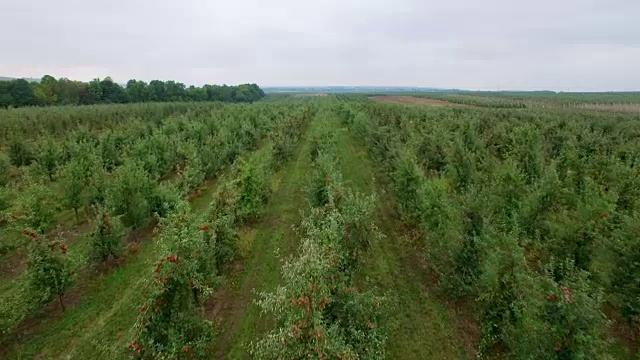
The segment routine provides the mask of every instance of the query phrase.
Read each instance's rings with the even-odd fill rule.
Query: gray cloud
[[[262,85],[401,85],[487,89],[640,90],[640,24],[635,20],[640,12],[640,2],[636,0],[541,0],[528,2],[503,0],[476,1],[472,0],[428,1],[412,0],[317,0],[312,2],[288,0],[238,0],[234,1],[204,0],[113,0],[109,1],[81,0],[12,0],[1,4],[0,40],[3,50],[0,59],[0,76],[39,76],[46,73],[83,80],[110,75],[121,83],[130,78],[151,79],[173,79],[190,84],[256,82]]]

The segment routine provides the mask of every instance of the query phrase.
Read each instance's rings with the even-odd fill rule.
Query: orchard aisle
[[[103,359],[126,358],[126,345],[130,340],[130,330],[136,321],[140,304],[142,300],[140,288],[148,277],[160,253],[159,245],[155,238],[157,234],[153,228],[138,229],[128,236],[140,245],[126,257],[124,264],[110,269],[108,273],[83,277],[72,292],[77,298],[77,304],[66,311],[63,316],[50,316],[28,328],[18,336],[0,357],[13,358],[72,359]],[[230,166],[202,186],[189,201],[194,211],[199,212],[206,211],[220,185],[219,181],[234,167]],[[247,157],[261,157],[265,151],[272,151],[266,142],[259,147],[243,155]]]
[[[241,228],[237,259],[225,272],[223,283],[206,305],[206,317],[217,324],[218,334],[211,350],[211,357],[222,359],[249,359],[250,344],[262,338],[274,325],[270,315],[263,315],[255,302],[257,292],[272,291],[280,284],[283,259],[294,253],[298,247],[300,235],[293,229],[302,221],[301,212],[308,210],[307,188],[312,172],[311,152],[312,144],[311,133],[325,120],[335,133],[335,145],[345,186],[365,194],[377,193],[378,199],[375,221],[385,235],[383,240],[374,244],[364,256],[367,260],[357,274],[357,282],[363,290],[373,289],[378,295],[387,294],[391,300],[389,338],[387,344],[387,359],[463,359],[469,356],[461,343],[468,343],[457,330],[450,312],[427,288],[430,280],[420,257],[421,251],[410,242],[407,230],[395,214],[394,198],[376,180],[376,166],[348,129],[340,125],[337,116],[328,120],[312,119],[296,145],[291,159],[270,178],[271,195],[258,218]],[[130,340],[130,329],[135,322],[140,300],[139,285],[143,283],[159,254],[159,248],[150,230],[136,234],[144,239],[136,253],[132,253],[123,265],[113,268],[106,274],[81,281],[75,292],[78,301],[60,318],[51,316],[29,328],[16,339],[7,350],[6,358],[41,358],[52,359],[73,358],[112,359],[126,356],[126,345]],[[197,212],[204,211],[219,187],[216,181],[212,181],[191,202]],[[272,147],[264,145],[246,155],[258,160]]]
[[[375,192],[378,199],[375,221],[385,236],[384,240],[373,244],[365,257],[369,259],[360,271],[358,276],[360,285],[364,289],[373,288],[379,294],[386,293],[391,297],[393,305],[389,313],[390,322],[389,337],[387,343],[387,359],[460,359],[471,358],[472,349],[462,349],[466,342],[456,328],[450,312],[427,288],[430,280],[421,257],[422,251],[415,246],[417,240],[411,240],[411,234],[396,215],[394,198],[378,180],[375,166],[364,148],[357,145],[354,138],[355,134],[350,134],[349,129],[336,125],[338,147],[345,184],[368,195]],[[471,340],[467,347],[472,347],[473,340]]]
[[[240,359],[249,358],[249,344],[271,329],[271,319],[261,314],[254,302],[256,292],[273,290],[280,282],[281,261],[295,250],[298,244],[298,237],[293,228],[301,221],[300,212],[308,208],[306,196],[306,185],[311,169],[309,133],[318,120],[312,119],[292,159],[274,175],[271,185],[272,193],[269,201],[264,210],[264,216],[257,222],[245,227],[241,233],[240,258],[235,273],[231,274],[221,289],[214,295],[208,310],[209,318],[220,325],[220,334],[214,347],[215,357],[221,359]]]
[[[389,310],[390,326],[387,347],[387,359],[463,359],[472,357],[463,348],[460,334],[455,329],[449,310],[424,288],[429,280],[426,272],[422,269],[419,256],[422,252],[407,242],[406,229],[395,214],[392,195],[386,193],[383,187],[374,180],[376,176],[375,166],[364,149],[358,147],[348,129],[340,126],[338,119],[334,118],[331,125],[335,130],[337,148],[345,186],[366,194],[376,192],[378,199],[375,222],[386,236],[381,242],[373,245],[366,257],[370,259],[359,272],[358,281],[363,290],[373,288],[377,294],[387,293],[395,305]],[[294,252],[300,236],[292,228],[301,222],[300,211],[307,209],[306,185],[311,174],[310,140],[307,135],[292,162],[286,166],[274,177],[272,198],[265,211],[266,216],[243,232],[242,238],[244,258],[242,266],[215,297],[210,309],[210,319],[220,324],[221,333],[215,348],[215,356],[219,359],[250,359],[250,343],[261,339],[274,323],[269,316],[260,314],[260,309],[254,304],[257,292],[273,290],[280,283],[282,259]],[[317,120],[313,120],[310,126],[318,125]]]

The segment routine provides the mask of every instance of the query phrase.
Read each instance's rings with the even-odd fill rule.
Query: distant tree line
[[[219,85],[205,85],[201,87],[190,86],[174,81],[153,80],[149,83],[133,79],[129,80],[124,87],[114,81],[109,77],[102,79],[95,79],[89,82],[74,81],[64,78],[57,79],[49,75],[44,75],[40,82],[30,82],[24,79],[17,79],[6,81],[0,81],[0,108],[31,106],[105,104],[114,103],[162,102],[181,101],[211,101],[234,102],[252,102],[260,99],[266,95],[256,84],[243,84],[235,86]]]

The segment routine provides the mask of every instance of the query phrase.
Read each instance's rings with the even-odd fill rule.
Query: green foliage
[[[493,317],[485,317],[485,330],[490,325],[499,332],[496,336],[507,345],[513,358],[552,358],[565,359],[588,358],[608,358],[607,347],[603,330],[606,325],[606,318],[600,310],[602,294],[593,288],[588,279],[588,274],[575,268],[571,263],[560,264],[564,273],[569,274],[561,281],[554,280],[551,267],[546,267],[547,275],[540,277],[526,272],[521,263],[511,262],[511,268],[501,273],[502,283],[494,283],[495,289],[489,293],[502,294],[502,297],[493,297],[491,305]],[[499,313],[499,304],[504,307],[503,312]]]
[[[355,134],[359,136],[366,136],[369,129],[370,120],[364,112],[357,112],[351,121],[348,121],[347,125],[350,125],[350,130]]]
[[[101,103],[112,104],[132,102],[134,103],[154,101],[158,102],[167,101],[213,101],[236,102],[251,102],[259,100],[265,96],[264,92],[255,84],[241,84],[237,86],[230,86],[206,85],[200,88],[191,85],[187,90],[186,85],[171,80],[167,81],[153,80],[148,84],[143,81],[132,79],[127,82],[125,88],[108,77],[101,79],[97,78],[87,83],[69,80],[64,78],[56,79],[49,75],[44,75],[38,83],[31,83],[24,79],[18,79],[0,82],[0,107],[18,107],[40,105],[83,105]]]
[[[99,154],[100,152],[103,165],[106,170],[111,171],[122,163],[121,156],[121,152],[123,145],[123,139],[119,138],[117,135],[112,132],[107,132],[101,136],[100,141]]]
[[[8,157],[2,153],[0,153],[0,186],[5,186],[9,182],[10,176],[10,161]]]
[[[56,206],[57,201],[54,195],[48,187],[39,183],[32,183],[27,191],[21,197],[20,202],[24,216],[23,220],[26,227],[34,229],[40,233],[45,233],[52,229],[54,225],[54,218],[57,211]]]
[[[164,221],[161,240],[164,256],[158,260],[153,273],[153,279],[140,289],[146,298],[140,309],[138,320],[132,331],[133,341],[128,345],[136,357],[142,359],[175,358],[203,357],[214,333],[213,324],[203,319],[201,306],[202,296],[208,296],[217,280],[215,257],[215,235],[208,226],[203,224],[190,212],[188,204],[181,204],[177,210]]]
[[[83,190],[85,171],[82,163],[74,159],[63,168],[60,174],[60,181],[62,185],[64,202],[66,207],[75,211],[76,219],[79,223],[78,211],[82,206],[84,202],[83,196]]]
[[[616,296],[616,305],[621,311],[622,316],[633,326],[639,326],[640,322],[640,239],[637,235],[638,227],[637,222],[631,222],[621,225],[621,231],[617,234],[618,239],[613,245],[615,253],[612,273],[611,288]]]
[[[35,96],[39,104],[48,105],[52,105],[56,104],[58,100],[56,92],[57,83],[56,79],[49,75],[44,75],[41,80],[40,85],[33,90]]]
[[[211,232],[215,250],[215,263],[218,272],[222,273],[224,267],[234,260],[239,239],[236,227],[236,220],[234,211],[223,197],[223,193],[218,193],[214,200],[210,205],[206,218],[207,224],[200,227],[200,229],[208,227]]]
[[[94,227],[92,233],[90,234],[91,240],[91,247],[90,258],[93,263],[101,263],[107,260],[111,257],[117,258],[121,255],[122,241],[124,234],[124,229],[120,223],[120,219],[111,217],[105,212],[98,215],[94,223]]]
[[[101,208],[106,206],[106,194],[108,187],[108,183],[109,175],[102,167],[94,168],[92,173],[87,180],[86,204],[94,208]]]
[[[235,198],[234,203],[238,221],[242,222],[250,220],[259,215],[262,210],[264,204],[268,199],[270,191],[268,166],[271,162],[259,162],[255,160],[251,161],[246,161],[240,158],[240,164],[238,167],[238,172],[233,184],[235,191]]]
[[[130,227],[139,227],[151,214],[152,209],[150,201],[153,189],[153,184],[147,173],[139,162],[130,161],[117,168],[113,173],[106,194],[106,204],[113,214],[117,216],[122,216],[122,220],[125,226]]]
[[[252,354],[255,358],[266,359],[301,358],[358,359],[385,359],[386,334],[383,315],[386,299],[369,292],[361,292],[353,286],[352,275],[371,243],[381,237],[371,219],[375,197],[368,198],[342,188],[341,175],[336,169],[336,160],[327,154],[332,154],[331,144],[324,144],[313,157],[316,168],[314,176],[316,180],[309,191],[310,203],[316,206],[302,224],[302,240],[296,256],[285,263],[282,268],[283,284],[271,293],[262,292],[257,303],[262,312],[272,314],[275,319],[275,327],[262,339],[252,344]]]
[[[11,164],[17,167],[26,166],[31,164],[34,159],[33,153],[29,146],[20,140],[15,140],[10,144],[9,151],[9,156]]]
[[[350,286],[349,275],[343,266],[352,261],[358,261],[342,248],[345,235],[345,224],[339,211],[335,209],[327,211],[320,209],[314,210],[310,218],[303,223],[304,235],[298,252],[299,256],[285,263],[282,270],[284,284],[271,293],[261,293],[257,303],[264,313],[274,314],[276,325],[262,340],[252,344],[252,353],[254,357],[264,359],[300,358],[305,357],[355,359],[361,358],[372,359],[383,359],[386,337],[383,313],[385,299],[368,292],[363,293]]]
[[[5,90],[8,90],[8,94],[13,101],[12,103],[8,104],[8,106],[20,107],[21,106],[33,106],[37,104],[37,100],[33,93],[33,87],[27,80],[23,79],[17,79],[11,81],[10,86]]]
[[[638,145],[632,117],[621,117],[614,123],[608,115],[579,115],[572,113],[446,108],[420,108],[368,103],[354,107],[351,126],[366,136],[362,140],[378,160],[381,168],[390,178],[403,219],[418,229],[424,238],[427,262],[436,275],[444,293],[453,298],[478,299],[482,331],[481,356],[492,356],[498,348],[510,358],[607,358],[606,330],[607,320],[601,311],[605,301],[635,327],[638,320],[637,245],[637,220],[640,215],[635,199],[638,151],[629,149],[630,144]]]
[[[526,262],[523,251],[512,238],[513,234],[507,235],[498,234],[491,231],[489,235],[484,238],[484,247],[489,250],[487,254],[487,261],[483,263],[481,275],[478,279],[479,300],[482,305],[482,339],[480,345],[480,354],[487,352],[491,347],[506,338],[505,331],[512,331],[513,321],[529,321],[525,318],[517,318],[517,312],[521,306],[528,306],[523,301],[525,297],[525,291],[531,291],[528,274],[526,268]],[[527,296],[527,300],[535,299],[535,295]],[[508,336],[518,336],[515,331]],[[519,331],[526,331],[520,327]],[[525,337],[518,340],[526,340]]]
[[[419,195],[422,182],[424,181],[422,173],[415,160],[408,156],[400,156],[396,158],[399,164],[396,165],[396,172],[393,177],[398,180],[394,183],[395,191],[402,214],[409,221],[415,223],[419,223],[425,210],[422,203],[423,198]]]
[[[180,186],[185,194],[203,184],[205,180],[205,169],[201,158],[194,147],[192,146],[187,152],[187,158],[185,167],[182,171],[181,176]]]
[[[378,241],[382,239],[382,234],[378,232],[377,228],[372,220],[374,207],[377,200],[375,196],[366,197],[360,194],[347,189],[344,194],[339,190],[334,194],[340,211],[344,235],[343,244],[350,260],[350,266],[355,268],[362,261],[366,261],[366,252],[374,241]]]
[[[36,303],[44,304],[57,297],[61,306],[64,310],[63,296],[73,282],[73,280],[66,254],[67,250],[66,245],[56,241],[48,241],[42,236],[25,229],[24,233],[32,238],[33,242],[30,247],[28,259],[27,272],[27,280],[31,295]]]
[[[273,160],[274,168],[277,169],[288,160],[290,159],[293,154],[295,145],[297,144],[303,126],[305,125],[309,111],[306,111],[305,113],[298,115],[277,123],[277,127],[273,132],[272,136],[273,144]]]
[[[534,127],[530,125],[518,128],[514,135],[515,155],[521,171],[527,183],[528,184],[532,184],[542,175],[544,166],[543,160],[542,141],[542,134]]]
[[[162,218],[165,217],[176,210],[182,199],[180,191],[174,186],[161,184],[153,189],[149,201],[151,213],[158,217]]]
[[[153,243],[139,245],[147,251],[156,251],[160,245],[165,265],[154,275],[163,276],[162,282],[151,281],[149,287],[141,286],[142,304],[167,303],[170,310],[152,308],[150,313],[141,314],[141,321],[132,332],[133,350],[142,345],[139,355],[148,358],[187,358],[208,356],[214,330],[211,323],[204,321],[203,305],[220,281],[220,275],[235,258],[239,240],[237,227],[240,222],[255,218],[261,211],[270,191],[270,176],[279,163],[288,159],[313,108],[306,103],[233,105],[176,102],[171,103],[11,109],[3,110],[0,136],[6,144],[16,143],[15,155],[34,147],[36,164],[19,168],[9,165],[12,180],[2,189],[0,226],[9,225],[3,229],[2,250],[5,256],[21,255],[20,245],[11,235],[15,227],[26,227],[46,235],[56,226],[59,233],[77,243],[79,249],[71,253],[72,267],[65,258],[64,269],[85,273],[86,260],[94,265],[116,257],[128,257],[124,267],[106,276],[107,288],[113,277],[131,276],[129,267],[144,262],[149,253],[134,255],[138,248],[130,243],[128,254],[122,251],[124,232],[132,227],[144,232],[159,231]],[[15,328],[25,319],[37,317],[42,307],[41,299],[31,300],[31,288],[26,273],[17,277],[4,279],[0,311],[0,330],[4,336],[13,337]],[[219,176],[221,192],[204,216],[196,216],[184,199],[199,195],[203,182]],[[107,79],[93,81],[84,94],[104,102],[113,102],[120,94]],[[56,272],[55,280],[49,288],[42,276],[37,282],[41,292],[61,297],[66,284],[60,263],[46,258]],[[81,225],[84,216],[97,218],[91,229],[69,223],[67,209],[75,210]],[[93,294],[88,294],[87,304],[78,310],[83,314],[91,313]],[[180,84],[169,84],[165,94],[180,92]],[[235,160],[264,143],[257,153],[240,161]],[[273,159],[277,141],[281,143],[282,157],[278,160]],[[161,225],[142,229],[145,225],[157,224],[151,217],[156,215]],[[44,93],[38,93],[43,104],[51,99]],[[120,327],[125,323],[117,319],[112,326]],[[247,94],[240,94],[238,99],[250,100]],[[118,306],[128,307],[127,303],[120,301]],[[197,200],[193,208],[201,208]],[[112,313],[119,319],[123,314]],[[75,324],[77,317],[68,320]]]
[[[608,330],[605,312],[636,330],[640,321],[638,249],[640,132],[636,116],[601,113],[507,109],[515,102],[506,98],[474,107],[431,108],[376,104],[365,100],[341,104],[337,96],[316,107],[311,100],[249,105],[204,103],[205,100],[250,101],[260,94],[251,86],[190,88],[172,81],[130,82],[125,90],[108,78],[82,85],[66,80],[47,77],[40,85],[30,85],[38,105],[62,103],[173,101],[169,103],[11,109],[1,111],[0,136],[11,156],[4,162],[0,154],[0,205],[0,227],[9,219],[40,234],[49,233],[59,218],[65,231],[67,213],[58,214],[61,208],[99,211],[92,233],[78,241],[89,241],[90,260],[97,263],[121,254],[124,227],[143,227],[155,215],[160,219],[156,241],[162,256],[147,283],[134,284],[142,297],[139,318],[131,334],[132,357],[147,358],[208,358],[215,331],[202,309],[237,253],[238,226],[259,217],[270,194],[270,175],[290,159],[308,118],[316,116],[309,135],[312,169],[306,189],[312,209],[302,222],[300,248],[284,261],[281,286],[259,295],[258,304],[273,327],[250,345],[255,358],[384,358],[386,345],[386,298],[361,285],[370,267],[367,251],[382,237],[373,223],[375,200],[346,188],[339,170],[349,165],[341,163],[343,131],[332,125],[341,120],[374,156],[383,182],[389,182],[400,215],[423,250],[427,268],[419,279],[434,279],[442,295],[472,305],[480,324],[479,357],[562,359],[609,358],[609,338],[617,334]],[[58,243],[42,241],[30,249],[28,273],[3,285],[0,330],[9,331],[54,297],[62,298],[70,283],[70,266]],[[203,182],[219,177],[214,201],[202,216],[194,214],[184,197],[198,195]],[[249,158],[244,154],[262,144],[261,149]],[[0,84],[0,106],[7,99]],[[188,98],[202,103],[179,103]]]
[[[0,214],[9,208],[10,204],[9,190],[5,187],[0,187]],[[0,217],[0,223],[3,223],[4,219],[4,218],[1,214]]]
[[[316,157],[313,166],[313,172],[312,172],[307,191],[311,206],[315,207],[327,205],[330,200],[330,189],[333,183],[341,184],[341,174],[337,172],[337,164],[333,157],[326,155],[323,153],[319,153]]]
[[[311,147],[310,152],[311,160],[315,162],[321,153],[325,152],[326,149],[331,149],[335,142],[334,134],[332,133],[332,129],[325,123],[327,117],[332,116],[325,111],[324,111],[316,115],[317,117],[322,119],[319,126],[315,128],[311,135]]]
[[[39,156],[37,160],[39,166],[42,172],[48,176],[49,180],[53,180],[53,176],[56,172],[57,167],[61,164],[62,160],[62,153],[60,150],[58,145],[50,139],[43,143],[43,144],[38,151]]]

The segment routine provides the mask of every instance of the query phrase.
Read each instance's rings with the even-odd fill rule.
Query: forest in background
[[[148,83],[140,80],[132,79],[123,86],[115,82],[109,77],[102,79],[97,78],[89,82],[76,81],[65,78],[58,79],[46,74],[39,82],[29,81],[25,79],[14,79],[0,82],[0,108],[34,106],[65,105],[113,104],[124,103],[155,102],[194,101],[251,102],[261,99],[265,94],[257,84],[242,84],[235,86],[221,85],[187,86],[182,83],[171,80],[167,81],[153,80]]]

